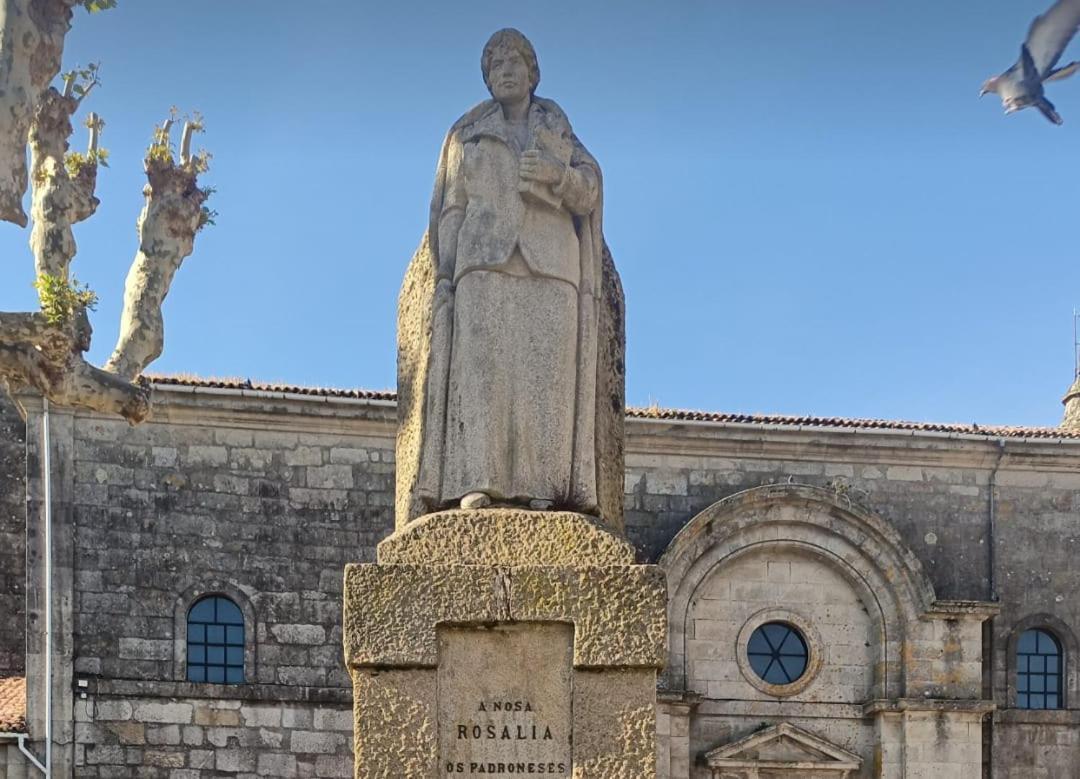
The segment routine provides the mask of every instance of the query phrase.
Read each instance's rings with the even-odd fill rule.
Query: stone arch
[[[256,632],[257,620],[255,608],[249,596],[235,584],[224,579],[209,578],[189,586],[174,600],[174,630],[173,679],[180,681],[187,681],[187,614],[192,605],[205,596],[220,595],[230,599],[240,608],[244,622],[244,670],[245,682],[250,683],[257,681],[257,671]]]
[[[1080,674],[1077,669],[1080,662],[1080,643],[1076,634],[1064,620],[1050,613],[1036,613],[1015,621],[1009,629],[1005,660],[1006,674],[1006,706],[1013,708],[1017,706],[1017,654],[1019,639],[1022,633],[1031,629],[1043,629],[1051,633],[1058,641],[1061,647],[1063,668],[1062,679],[1063,684],[1061,709],[1075,707],[1075,703],[1080,697]]]
[[[934,590],[919,561],[888,522],[854,505],[836,492],[805,485],[788,484],[756,487],[725,498],[699,513],[677,534],[659,561],[668,577],[669,655],[667,685],[676,690],[687,689],[688,618],[695,594],[713,571],[745,554],[762,549],[797,550],[827,564],[847,581],[871,614],[880,640],[872,693],[876,697],[896,698],[905,695],[904,648],[920,618],[936,602]]]

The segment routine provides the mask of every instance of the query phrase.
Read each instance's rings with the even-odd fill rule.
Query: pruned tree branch
[[[144,190],[146,200],[138,222],[140,245],[126,280],[120,335],[115,350],[105,369],[132,380],[162,353],[164,342],[164,324],[161,309],[176,272],[193,249],[194,237],[207,218],[204,204],[209,192],[198,187],[198,175],[206,169],[207,155],[190,156],[191,134],[202,129],[201,122],[189,121],[183,131],[179,164],[173,159],[169,135],[173,122],[170,118],[157,130],[144,162],[149,183]]]
[[[60,71],[65,36],[70,28],[72,9],[78,0],[3,0],[0,4],[0,128],[0,219],[26,227],[27,219],[21,203],[28,184],[25,155],[28,133],[39,98]]]
[[[77,98],[64,96],[51,87],[41,97],[30,132],[31,166],[34,184],[31,211],[33,218],[30,245],[35,257],[37,276],[47,275],[67,280],[70,262],[77,252],[72,225],[90,217],[100,203],[94,195],[97,170],[96,155],[73,155],[80,163],[74,166],[68,165],[68,139],[72,132],[71,118],[78,106]]]
[[[88,116],[87,120],[85,124],[89,128],[88,153],[89,158],[95,156],[99,148],[100,136],[101,130],[105,127],[105,122],[95,112],[91,112]]]
[[[189,121],[185,123],[182,133],[182,137],[180,149],[180,159],[181,165],[188,165],[191,161],[191,142],[194,132],[201,130],[201,126]]]

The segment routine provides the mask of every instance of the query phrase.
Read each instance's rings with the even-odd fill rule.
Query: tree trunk
[[[81,352],[89,346],[89,326],[84,315],[68,326],[50,325],[41,313],[0,313],[0,384],[10,390],[26,386],[35,389],[59,405],[79,407],[122,416],[134,425],[143,421],[150,412],[150,390],[92,366],[83,359]]]
[[[14,313],[0,312],[0,344],[8,347],[29,344],[41,351],[45,359],[58,366],[66,362],[69,354],[89,348],[89,334],[79,338],[78,329],[75,325],[61,326],[50,325],[42,313]]]
[[[39,97],[60,71],[65,36],[69,29],[75,0],[0,0],[0,219],[26,227],[27,217],[20,202],[27,189],[26,147],[29,129]]]

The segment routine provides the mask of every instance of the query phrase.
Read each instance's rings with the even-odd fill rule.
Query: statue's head
[[[540,73],[535,50],[527,38],[516,29],[506,28],[493,33],[483,49],[481,64],[484,81],[493,97],[500,102],[517,99],[534,93],[540,79]]]

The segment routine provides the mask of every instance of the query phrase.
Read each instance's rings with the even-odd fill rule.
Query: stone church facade
[[[669,779],[944,777],[1054,778],[1080,776],[1080,568],[1080,434],[1057,430],[667,412],[631,411],[626,422],[625,528],[641,562],[660,564],[668,579],[668,664],[657,688],[657,775]],[[0,678],[0,776],[36,776],[21,748],[42,754],[46,689],[52,694],[55,777],[352,776],[352,686],[342,659],[342,570],[348,562],[368,562],[393,527],[395,404],[390,394],[159,379],[153,419],[138,427],[87,412],[50,411],[51,479],[42,476],[42,405],[26,397],[26,425],[5,401],[0,407]],[[52,495],[53,651],[50,678],[45,673],[45,492]]]

